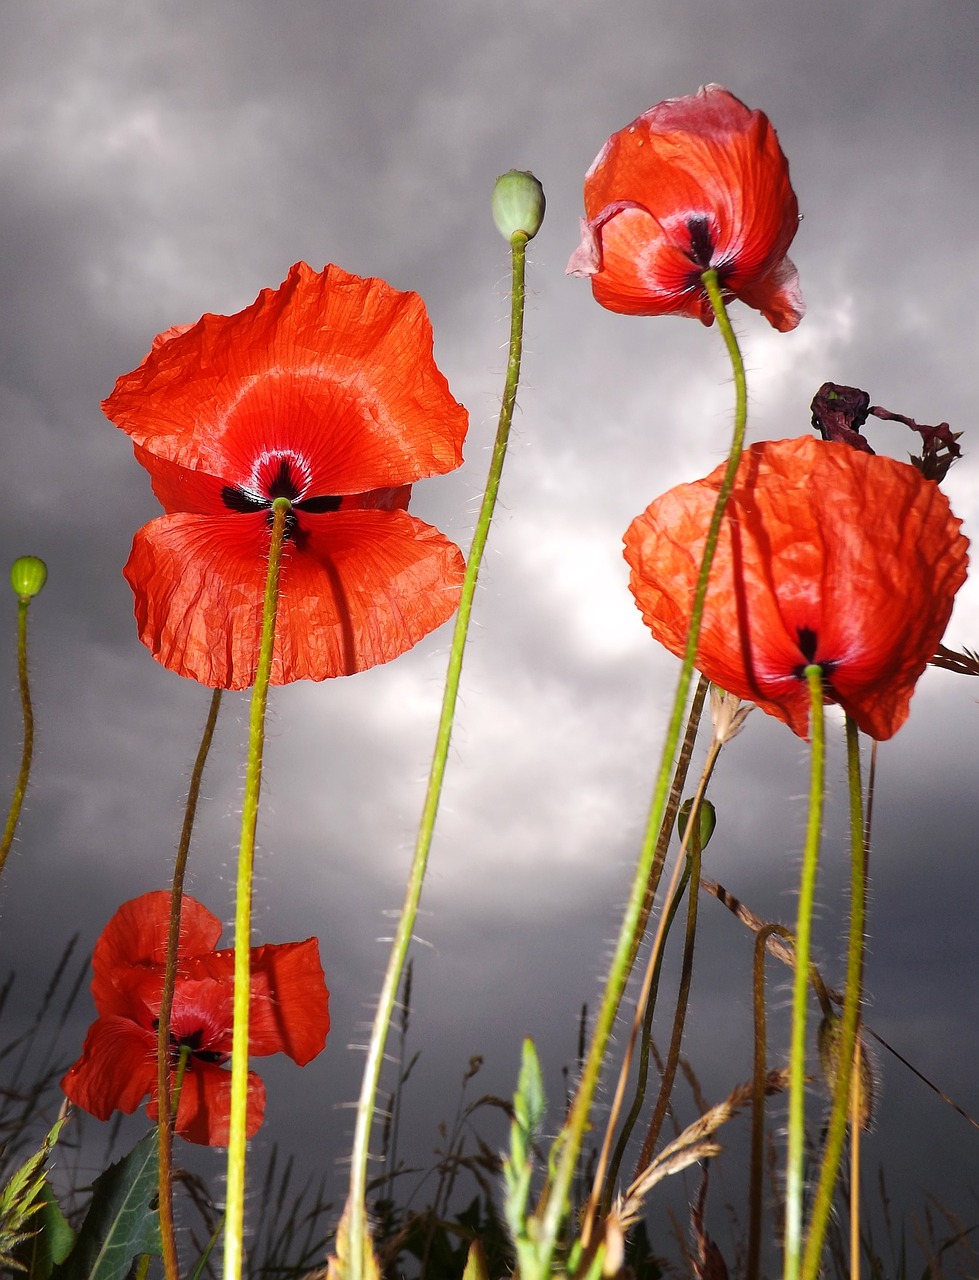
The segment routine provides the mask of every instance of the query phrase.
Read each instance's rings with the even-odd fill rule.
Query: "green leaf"
[[[521,1272],[529,1276],[536,1273],[533,1264],[536,1248],[528,1232],[527,1207],[533,1171],[534,1142],[543,1122],[546,1106],[540,1064],[532,1040],[524,1039],[521,1067],[514,1099],[514,1117],[510,1133],[510,1156],[504,1163],[504,1180],[506,1188],[504,1212],[516,1249]]]
[[[45,1184],[40,1193],[39,1215],[36,1221],[37,1233],[18,1255],[18,1260],[25,1264],[30,1280],[49,1280],[55,1267],[67,1258],[75,1241],[75,1235],[64,1216],[50,1186]]]
[[[121,1161],[109,1167],[94,1183],[92,1199],[74,1248],[65,1263],[52,1272],[51,1280],[124,1280],[135,1257],[142,1254],[161,1255],[161,1246],[158,1213],[155,1203],[157,1192],[157,1133],[155,1129]]]

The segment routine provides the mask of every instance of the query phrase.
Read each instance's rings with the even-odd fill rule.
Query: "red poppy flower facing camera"
[[[156,1045],[169,922],[170,893],[157,890],[123,904],[105,927],[94,948],[92,990],[98,1016],[87,1034],[82,1055],[61,1081],[69,1100],[103,1121],[116,1109],[130,1115],[148,1095],[148,1114],[158,1119]],[[233,1022],[234,952],[214,950],[222,932],[222,923],[195,899],[183,897],[176,983],[171,1019],[171,1039],[174,1073],[181,1048],[189,1050],[174,1130],[191,1143],[224,1146],[228,1143],[231,1076],[224,1064],[230,1060]],[[265,945],[251,950],[249,1053],[255,1057],[284,1052],[302,1067],[324,1048],[329,1026],[328,998],[316,938],[301,942]],[[261,1127],[266,1093],[258,1075],[248,1072],[247,1134],[250,1138]]]
[[[395,658],[453,615],[465,567],[457,546],[406,511],[412,482],[459,467],[468,418],[433,361],[431,326],[420,297],[330,266],[320,273],[299,262],[277,290],[264,290],[253,305],[233,316],[211,315],[160,335],[140,367],[120,379],[102,407],[107,416],[130,435],[166,514],[138,531],[124,572],[134,592],[139,636],[163,666],[212,687],[241,689],[254,683],[260,639],[273,499],[284,496],[292,503],[283,555],[272,681],[317,680],[362,670]]]
[[[709,268],[716,270],[725,299],[738,298],[761,313],[781,332],[795,328],[805,312],[797,271],[786,255],[798,227],[798,202],[789,180],[788,165],[770,122],[761,111],[751,110],[720,85],[707,85],[695,95],[660,102],[610,138],[585,176],[582,240],[568,264],[568,274],[590,277],[595,299],[609,310],[636,315],[680,314],[712,324],[714,315],[700,276]]]
[[[713,682],[785,722],[800,737],[808,736],[810,698],[804,670],[810,663],[821,667],[827,700],[841,705],[861,730],[880,741],[891,737],[906,720],[914,687],[946,630],[955,594],[966,578],[968,542],[941,489],[908,464],[811,438],[753,444],[742,457],[712,567],[695,664]],[[631,568],[630,586],[652,635],[679,657],[685,651],[694,594],[708,528],[724,470],[723,464],[703,480],[678,486],[657,499],[631,525],[625,536],[625,556]]]

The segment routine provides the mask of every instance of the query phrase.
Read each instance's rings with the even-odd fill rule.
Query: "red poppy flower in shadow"
[[[568,274],[590,277],[595,299],[609,310],[636,315],[681,314],[712,324],[714,315],[700,277],[706,269],[715,268],[725,299],[738,298],[761,313],[781,332],[795,328],[805,311],[796,270],[786,254],[798,227],[798,203],[789,181],[788,165],[770,122],[760,110],[752,111],[720,85],[707,85],[696,94],[659,103],[609,139],[586,175],[584,191],[586,219],[582,221],[582,242],[569,261]]]
[[[168,932],[170,893],[157,890],[123,904],[104,929],[94,948],[92,991],[98,1014],[87,1035],[81,1057],[61,1080],[68,1099],[103,1121],[116,1109],[130,1115],[149,1094],[148,1115],[158,1118],[156,1044]],[[222,923],[195,899],[183,897],[177,976],[170,1024],[174,1070],[183,1045],[191,1050],[181,1088],[175,1131],[193,1143],[222,1146],[228,1143],[230,1107],[230,1072],[222,1066],[231,1058],[234,954],[231,950],[215,951]],[[303,1066],[323,1049],[329,1027],[328,996],[315,937],[302,942],[265,945],[251,950],[250,1056],[283,1052]],[[250,1138],[262,1124],[266,1092],[259,1076],[249,1072],[247,1130]]]
[[[205,315],[198,323],[161,333],[140,368],[122,377],[102,406],[107,416],[129,434],[166,513],[138,531],[124,572],[134,592],[139,636],[163,666],[213,687],[241,689],[254,683],[262,619],[272,501],[282,495],[292,503],[283,558],[272,682],[349,674],[391,660],[449,618],[457,606],[464,566],[459,549],[436,530],[407,514],[411,482],[459,467],[468,418],[434,363],[432,329],[420,297],[330,266],[320,273],[299,262],[278,290],[264,290],[253,305],[233,316]]]
[[[813,662],[822,668],[827,700],[840,704],[862,730],[879,741],[891,737],[905,721],[914,687],[946,630],[955,593],[966,579],[968,543],[940,488],[909,465],[837,444],[807,438],[757,444],[744,451],[712,568],[696,664],[710,680],[784,721],[801,738],[808,735],[810,697],[804,671]],[[707,532],[724,470],[722,465],[702,481],[677,486],[653,502],[632,524],[624,537],[632,591],[653,636],[679,657],[685,650],[694,593]]]

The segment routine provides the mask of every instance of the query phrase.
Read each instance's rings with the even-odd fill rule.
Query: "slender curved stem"
[[[18,602],[17,637],[18,677],[24,727],[21,764],[0,846],[0,873],[2,873],[17,827],[29,779],[32,761],[34,736],[34,722],[28,672],[27,649],[27,618],[30,598],[21,597]]]
[[[158,1140],[158,1170],[159,1212],[163,1262],[167,1280],[179,1280],[172,1201],[172,1145],[175,1110],[171,1113],[170,1082],[170,1025],[176,977],[182,897],[186,866],[204,768],[213,738],[223,691],[217,688],[212,694],[207,720],[191,775],[182,827],[173,871],[167,951],[157,1032]]]
[[[554,1174],[540,1213],[538,1228],[538,1277],[549,1276],[562,1224],[567,1213],[573,1179],[610,1036],[629,974],[629,960],[665,810],[691,682],[709,577],[724,514],[733,486],[743,447],[747,418],[747,388],[743,362],[714,269],[703,273],[702,280],[717,319],[720,332],[731,359],[736,398],[731,448],[709,527],[693,601],[688,638],[636,870],[578,1088],[558,1140],[559,1147]]]
[[[630,964],[631,970],[645,931],[665,861],[665,855],[673,829],[694,746],[709,683],[702,675],[696,688],[661,830],[642,912],[637,927]],[[606,1215],[610,1207],[623,1158],[643,1105],[648,1078],[652,1024],[657,998],[663,955],[662,948],[651,970],[648,991],[637,1003],[637,1017],[641,1014],[642,1024],[640,1034],[636,1084],[630,1109],[623,1123],[610,1161],[600,1211]],[[669,902],[666,924],[667,934],[671,927],[680,903],[680,894],[674,894]],[[610,1116],[608,1132],[614,1122]]]
[[[811,931],[821,835],[825,779],[825,719],[823,707],[822,670],[817,664],[811,664],[804,669],[811,697],[811,751],[809,807],[795,938],[796,961],[793,988],[793,1004],[790,1064],[786,1204],[784,1280],[798,1280],[800,1270],[803,1208],[803,1174],[805,1135],[805,1080],[807,1037],[807,1007],[810,969]]]
[[[846,726],[851,841],[850,912],[846,981],[831,1112],[811,1218],[806,1239],[801,1272],[803,1280],[814,1280],[818,1273],[846,1131],[854,1057],[859,1061],[858,1030],[861,1004],[866,907],[866,866],[867,842],[864,824],[858,729],[848,714]]]
[[[749,1229],[746,1270],[747,1280],[758,1280],[760,1268],[761,1244],[763,1156],[764,1132],[764,1106],[766,1091],[767,1063],[767,1026],[765,1002],[765,959],[769,938],[776,934],[786,940],[793,940],[791,932],[783,926],[771,922],[760,929],[755,938],[753,966],[753,1012],[754,1034],[749,1202]]]
[[[418,911],[446,767],[466,643],[478,577],[499,490],[516,399],[522,353],[525,300],[526,235],[520,231],[511,238],[511,328],[505,386],[487,482],[470,549],[451,646],[434,753],[413,856],[395,938],[391,948],[369,1042],[355,1124],[346,1215],[349,1247],[348,1268],[349,1280],[363,1280],[369,1246],[366,1203],[368,1148],[386,1039]]]
[[[282,551],[290,505],[287,499],[279,496],[272,503],[273,516],[259,656],[250,707],[248,752],[237,875],[234,950],[234,988],[230,1127],[228,1151],[224,1265],[224,1280],[240,1280],[243,1260],[245,1176],[247,1136],[248,1054],[252,880],[265,734],[265,720],[273,655]]]

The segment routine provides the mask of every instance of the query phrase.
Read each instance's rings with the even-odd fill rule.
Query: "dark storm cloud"
[[[245,306],[300,258],[379,276],[424,295],[435,325],[437,359],[473,419],[464,471],[418,487],[413,508],[466,544],[495,426],[506,339],[508,261],[487,209],[494,176],[512,166],[534,168],[548,190],[548,219],[531,247],[525,376],[500,512],[481,586],[418,947],[412,1037],[422,1052],[409,1141],[421,1159],[472,1052],[486,1054],[480,1089],[511,1092],[523,1035],[538,1035],[557,1104],[582,1001],[594,1003],[643,825],[676,665],[649,641],[627,592],[620,537],[631,519],[666,486],[708,473],[725,453],[732,393],[717,334],[689,321],[639,320],[604,313],[563,269],[576,242],[583,173],[607,137],[657,100],[717,80],[774,119],[805,217],[792,249],[810,311],[797,331],[782,336],[740,305],[733,310],[748,362],[755,439],[807,431],[811,396],[825,379],[860,385],[887,408],[971,432],[974,377],[972,291],[979,255],[968,221],[975,202],[977,11],[962,4],[728,3],[400,3],[15,3],[8,5],[0,62],[1,404],[4,438],[3,546],[46,556],[52,579],[32,611],[40,746],[33,790],[1,899],[4,965],[45,977],[64,939],[77,928],[87,950],[121,900],[165,883],[208,695],[158,667],[135,640],[130,592],[120,575],[134,529],[158,509],[126,438],[103,420],[97,403],[166,326]],[[414,837],[449,641],[444,631],[395,664],[342,682],[275,692],[261,825],[255,934],[270,942],[319,934],[333,997],[334,1029],[326,1055],[302,1072],[269,1064],[270,1124],[259,1151],[277,1134],[312,1171],[342,1155],[361,1059],[343,1046],[363,1039]],[[970,683],[936,672],[916,696],[909,724],[882,754],[868,972],[874,1022],[974,1110],[976,970],[968,904],[974,869],[972,762],[976,709]],[[721,820],[706,868],[764,916],[792,921],[807,785],[803,745],[758,712],[724,757],[714,787]],[[747,1074],[750,939],[717,903],[706,902],[687,1050],[712,1099]],[[903,1173],[907,1201],[924,1185],[961,1204],[977,1158],[974,1134],[892,1065],[885,1065],[884,1114],[872,1153]],[[230,915],[247,700],[228,697],[206,781],[190,889],[219,914]],[[839,981],[844,843],[842,768],[837,752],[824,869],[819,945],[833,981]],[[945,486],[970,531],[979,513],[979,474],[968,456]],[[977,644],[979,599],[969,583],[955,611],[948,643]],[[909,443],[881,424],[874,443],[901,457]],[[76,1053],[88,1011],[79,1008],[66,1053]]]

